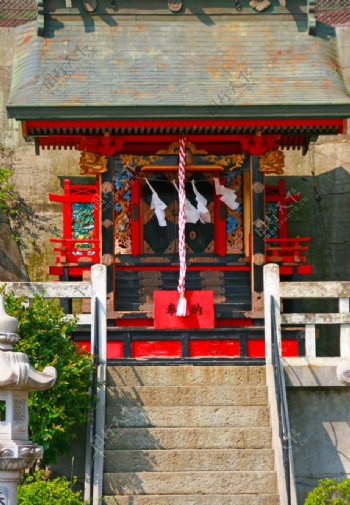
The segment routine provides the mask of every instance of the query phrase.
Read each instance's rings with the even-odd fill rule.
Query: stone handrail
[[[316,358],[316,325],[339,325],[340,331],[340,357],[345,358],[350,357],[350,306],[349,302],[350,294],[350,282],[346,281],[342,282],[280,282],[279,275],[279,269],[277,265],[273,264],[264,267],[265,290],[265,304],[269,305],[269,297],[273,296],[276,303],[276,316],[279,327],[286,325],[300,325],[305,327],[305,358]],[[338,299],[338,313],[281,313],[281,299]],[[266,336],[269,338],[269,331]]]

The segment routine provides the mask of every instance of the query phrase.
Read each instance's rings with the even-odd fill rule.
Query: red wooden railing
[[[58,202],[62,204],[63,225],[62,227],[63,237],[50,239],[51,242],[58,245],[52,249],[59,254],[56,258],[56,266],[50,266],[50,275],[63,275],[63,267],[69,267],[69,275],[81,277],[84,269],[100,262],[101,257],[100,232],[100,206],[99,185],[98,180],[92,185],[72,185],[69,179],[65,179],[63,187],[63,195],[49,193],[49,199],[53,202]],[[73,208],[74,204],[92,204],[91,215],[91,236],[81,237],[75,237],[73,229]]]
[[[306,253],[308,249],[311,238],[309,237],[297,237],[293,238],[266,238],[266,263],[295,264],[306,263]]]
[[[56,263],[89,263],[94,264],[99,262],[100,258],[100,239],[75,239],[55,238],[51,238],[49,242],[62,244],[60,247],[56,247],[52,250],[61,254],[56,257]]]

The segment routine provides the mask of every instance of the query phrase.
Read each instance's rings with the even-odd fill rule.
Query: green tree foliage
[[[70,488],[70,482],[65,478],[61,477],[46,481],[43,470],[31,476],[27,476],[23,484],[19,487],[18,496],[18,505],[79,505],[83,504],[82,498],[80,492],[73,492]]]
[[[350,479],[346,479],[338,483],[335,479],[325,479],[319,481],[319,485],[310,492],[305,501],[305,505],[350,505]]]
[[[18,213],[14,207],[14,203],[18,201],[18,196],[13,185],[9,183],[10,176],[12,175],[12,170],[4,168],[0,168],[0,212],[1,212],[7,215],[10,213],[11,215],[15,215]]]
[[[76,325],[72,319],[68,319],[59,305],[53,300],[49,300],[38,296],[34,298],[28,307],[23,306],[23,300],[10,295],[6,297],[7,312],[18,319],[20,339],[15,350],[27,353],[32,366],[41,371],[47,366],[54,366],[57,370],[58,377],[55,386],[47,391],[36,392],[31,394],[29,400],[30,428],[30,434],[32,441],[44,447],[44,464],[54,463],[58,456],[68,451],[74,435],[74,428],[87,422],[89,399],[89,389],[91,381],[92,367],[92,357],[87,353],[78,351],[69,336]]]

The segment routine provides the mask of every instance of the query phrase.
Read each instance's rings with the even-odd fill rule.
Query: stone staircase
[[[170,366],[126,366],[108,367],[104,491],[107,505],[279,505],[271,437],[264,366],[194,366],[190,365]]]

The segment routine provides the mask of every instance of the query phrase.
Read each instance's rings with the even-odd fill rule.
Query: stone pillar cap
[[[5,333],[13,334],[17,334],[18,330],[18,320],[14,317],[10,316],[6,313],[5,306],[4,298],[1,294],[0,297],[0,334],[7,334]]]

